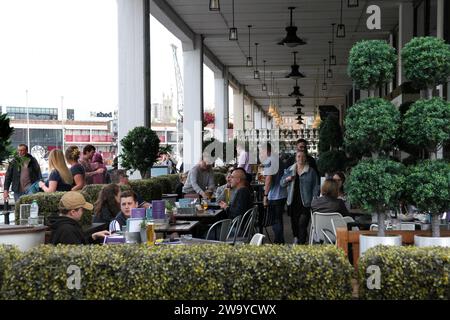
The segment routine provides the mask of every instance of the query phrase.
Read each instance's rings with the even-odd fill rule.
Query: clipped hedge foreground
[[[450,248],[438,247],[419,248],[410,246],[396,247],[378,246],[367,251],[359,263],[360,299],[387,299],[391,300],[428,299],[450,299],[450,286],[449,282],[450,264]],[[371,274],[366,274],[367,267],[374,265],[380,267],[380,289],[368,289],[367,285],[367,281]],[[372,279],[369,279],[369,283],[373,284]]]
[[[230,299],[350,299],[352,290],[351,285],[352,268],[342,252],[333,246],[278,246],[274,245],[256,246],[205,245],[197,246],[166,246],[148,247],[144,245],[116,245],[112,246],[42,246],[24,253],[20,259],[14,260],[10,268],[5,270],[3,286],[0,290],[0,298],[7,299],[185,299],[193,300]],[[71,264],[81,268],[81,289],[67,289],[68,276],[67,269]]]

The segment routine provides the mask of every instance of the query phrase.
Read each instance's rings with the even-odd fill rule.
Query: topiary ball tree
[[[405,184],[405,194],[410,201],[415,204],[420,211],[425,212],[430,212],[432,215],[432,233],[433,237],[440,237],[440,223],[439,218],[440,214],[446,211],[450,208],[450,163],[442,160],[433,161],[429,160],[425,160],[416,165],[408,168]]]
[[[150,169],[158,158],[160,140],[156,133],[148,127],[135,127],[133,130],[129,131],[127,135],[120,141],[122,146],[122,152],[120,156],[122,167],[128,170],[134,171],[138,170],[143,178],[148,178],[150,174]]]
[[[433,153],[435,159],[437,148],[442,146],[447,141],[450,139],[450,104],[442,99],[437,97],[430,100],[419,100],[415,102],[405,114],[402,125],[402,137],[407,143],[424,148]]]
[[[332,150],[325,152],[321,153],[317,162],[318,169],[322,177],[323,176],[330,175],[334,172],[339,171],[345,171],[347,159],[345,152],[341,150]]]
[[[400,114],[398,110],[392,103],[380,98],[368,98],[350,107],[347,113],[344,123],[345,128],[344,137],[344,142],[348,150],[358,149],[361,154],[368,153],[377,154],[381,152],[388,152],[392,149],[400,128]]]
[[[326,152],[334,149],[338,149],[342,146],[343,142],[343,138],[342,131],[341,127],[339,123],[339,119],[335,116],[330,115],[321,123],[319,131],[319,145],[318,145],[320,153]]]
[[[4,160],[8,159],[12,152],[13,151],[10,144],[10,139],[12,134],[14,130],[14,128],[10,126],[10,120],[7,116],[7,114],[4,114],[0,113],[0,164],[2,164]]]
[[[431,97],[431,88],[436,85],[445,83],[450,75],[450,47],[444,40],[433,37],[415,37],[405,45],[401,52],[402,59],[406,78],[410,80],[417,89],[429,89],[428,97]]]
[[[373,95],[373,90],[376,86],[380,86],[385,83],[389,82],[393,77],[397,60],[397,56],[394,48],[384,41],[380,40],[364,40],[358,42],[351,48],[348,63],[348,73],[358,87],[362,89],[368,89],[371,96]]]
[[[352,170],[348,178],[345,183],[345,189],[347,190],[348,198],[350,202],[361,206],[365,209],[372,212],[378,216],[378,236],[385,236],[385,231],[384,221],[385,219],[385,211],[390,208],[396,207],[398,201],[402,195],[403,185],[405,181],[405,177],[404,172],[405,168],[401,163],[386,159],[370,159],[360,161]]]

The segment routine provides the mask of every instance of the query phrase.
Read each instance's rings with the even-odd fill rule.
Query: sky
[[[0,0],[0,106],[27,106],[34,107],[75,108],[75,119],[89,120],[91,111],[110,112],[118,108],[118,50],[117,5],[116,0]],[[152,102],[162,102],[162,92],[170,93],[172,88],[175,99],[176,95],[175,75],[171,45],[173,42],[178,48],[178,58],[182,74],[182,54],[180,41],[165,29],[157,20],[151,17],[152,90]],[[205,110],[213,106],[214,90],[205,90]],[[204,82],[206,86],[214,81],[212,72],[206,69]]]

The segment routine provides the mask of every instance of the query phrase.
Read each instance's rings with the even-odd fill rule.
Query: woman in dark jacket
[[[93,223],[103,223],[107,224],[106,227],[108,227],[110,223],[120,211],[120,187],[116,184],[110,184],[103,187],[99,194],[98,199],[95,203],[94,208],[94,216]]]
[[[311,206],[312,212],[331,213],[337,212],[342,214],[344,216],[350,215],[347,209],[343,200],[338,199],[339,191],[339,184],[335,180],[331,179],[326,179],[321,189],[322,196],[313,200]]]

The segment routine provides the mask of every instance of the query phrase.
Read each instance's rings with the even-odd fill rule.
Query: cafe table
[[[163,233],[164,238],[169,233],[188,234],[192,234],[192,233],[195,228],[199,223],[199,221],[189,221],[177,220],[175,224],[164,223],[160,224],[155,224],[155,232],[158,233]]]

